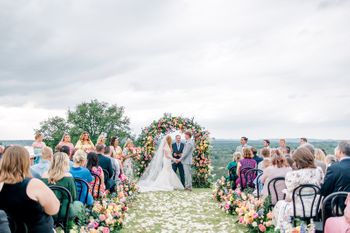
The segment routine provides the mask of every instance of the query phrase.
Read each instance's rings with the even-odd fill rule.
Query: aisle
[[[244,230],[237,226],[235,218],[226,214],[219,209],[216,203],[211,200],[211,189],[196,189],[192,192],[179,192],[181,191],[171,192],[145,193],[138,195],[137,200],[132,204],[124,226],[123,233],[142,232],[189,232],[193,233],[202,232],[244,232]]]

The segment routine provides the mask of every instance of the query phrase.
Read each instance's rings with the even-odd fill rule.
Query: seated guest
[[[59,148],[59,152],[61,152],[66,153],[69,157],[70,149],[69,147],[64,145],[65,146],[63,146]],[[70,159],[69,162],[70,167],[74,166],[73,165],[73,163]]]
[[[293,154],[293,159],[295,163],[298,170],[292,171],[287,173],[285,179],[285,183],[287,188],[283,191],[286,193],[286,200],[281,200],[277,202],[273,210],[273,220],[276,230],[288,224],[291,216],[293,215],[293,209],[292,196],[294,189],[303,184],[311,184],[319,186],[321,185],[324,176],[322,170],[316,167],[314,161],[314,155],[310,151],[310,150],[304,147],[299,147]],[[306,194],[303,198],[305,210],[306,213],[310,213],[313,200],[313,195],[307,196]],[[297,199],[295,204],[296,208],[296,215],[299,216],[302,214],[302,204],[300,200],[301,199]],[[313,213],[315,213],[317,205],[314,205],[314,209]]]
[[[55,215],[59,210],[60,204],[54,193],[40,180],[35,178],[32,178],[30,172],[30,165],[29,154],[27,150],[20,146],[11,146],[4,152],[0,165],[0,209],[4,210],[10,216],[18,221],[26,223],[29,232],[34,233],[41,233],[43,232],[54,233],[53,222],[51,215]]]
[[[241,178],[243,187],[247,186],[246,185],[246,181],[244,176],[242,177],[240,177],[240,171],[244,169],[250,168],[251,169],[256,168],[257,165],[255,160],[253,158],[253,154],[250,148],[244,148],[243,151],[243,159],[242,159],[238,162],[237,169],[237,173],[238,179],[236,180],[236,184],[237,186],[241,184]]]
[[[238,177],[237,176],[237,169],[238,163],[241,159],[242,156],[240,152],[235,152],[233,155],[232,161],[228,163],[228,164],[226,168],[228,171],[228,176],[225,178],[228,180],[233,181],[235,182]]]
[[[267,184],[273,179],[277,177],[285,177],[288,172],[292,171],[292,169],[289,165],[285,157],[284,156],[275,154],[272,158],[272,166],[266,168],[261,178],[261,181],[264,185],[262,193],[264,197],[268,197],[268,188]],[[281,181],[277,181],[276,184],[276,189],[278,193],[279,200],[283,199],[284,193],[283,195],[282,190],[286,188],[285,183],[286,182]],[[271,194],[272,204],[276,204],[277,201],[276,196],[274,192],[273,187],[270,187]]]
[[[114,172],[111,159],[105,156],[104,157],[105,146],[100,144],[96,146],[96,152],[98,156],[98,162],[99,166],[100,166],[108,172],[109,177],[105,177],[105,182],[106,188],[112,191],[114,189],[115,183],[113,179]]]
[[[70,216],[76,216],[82,208],[83,204],[81,202],[77,202],[76,186],[74,180],[72,176],[69,172],[69,158],[67,154],[62,152],[56,152],[53,157],[53,159],[49,170],[42,175],[43,180],[48,186],[52,185],[56,185],[64,187],[71,193],[74,202],[70,208]],[[53,217],[56,218],[61,219],[65,216],[67,203],[69,201],[66,196],[62,197],[60,193],[55,192],[57,197],[60,201],[62,206],[57,216]]]
[[[53,156],[53,152],[51,148],[49,147],[44,147],[42,150],[42,157],[38,164],[31,166],[31,171],[38,174],[41,177],[43,173],[48,171],[50,167]]]
[[[103,169],[98,165],[98,157],[96,153],[94,152],[90,152],[87,156],[87,169],[93,174],[98,175],[101,179],[101,186],[100,183],[98,183],[94,186],[95,180],[95,177],[90,183],[90,188],[89,192],[92,193],[92,188],[94,188],[94,198],[98,198],[98,187],[100,187],[100,193],[102,196],[105,192],[105,188],[104,177]],[[98,181],[97,181],[95,182],[100,182]]]
[[[257,155],[257,149],[253,147],[252,146],[251,150],[253,154],[253,159],[256,161],[257,165],[261,164],[259,163],[263,161],[263,157],[262,159],[261,157]]]
[[[261,150],[262,158],[263,156],[263,161],[259,164],[258,165],[258,169],[263,170],[271,165],[270,150],[270,149],[265,148]],[[277,150],[272,150],[276,153],[279,153],[279,151]]]
[[[73,160],[74,164],[70,169],[70,172],[74,178],[79,178],[89,183],[93,181],[93,178],[89,170],[85,167],[87,162],[87,157],[86,153],[82,150],[77,150],[73,156]],[[81,201],[81,202],[90,206],[93,204],[93,198],[91,194],[88,194],[88,196],[87,203],[85,203],[85,199],[86,195],[89,191],[85,186],[83,186],[83,190],[78,190],[78,189],[82,188],[80,186],[76,186],[77,190],[77,193],[82,192],[82,194],[79,201]]]
[[[315,151],[315,160],[316,166],[321,168],[324,173],[326,172],[326,168],[325,159],[326,155],[324,153],[321,149],[316,148]]]
[[[329,218],[326,220],[325,229],[324,233],[345,233],[350,232],[350,194],[348,194],[348,196],[345,202],[346,207],[344,211],[344,216],[338,217],[333,217]]]
[[[343,191],[350,192],[350,171],[349,173],[350,167],[350,141],[341,141],[338,145],[336,149],[336,156],[339,161],[338,163],[334,163],[332,166],[328,167],[324,182],[321,188],[321,194],[325,197],[334,192]]]
[[[337,160],[335,156],[336,155],[327,155],[325,159],[325,163],[327,168],[333,164],[337,162]]]

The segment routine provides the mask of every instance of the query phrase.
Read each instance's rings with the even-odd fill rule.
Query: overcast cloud
[[[245,135],[251,138],[305,137],[342,139],[349,138],[350,100],[350,1],[343,0],[244,1],[162,0],[138,1],[134,0],[120,1],[53,0],[21,1],[0,0],[0,139],[30,139],[41,121],[53,115],[65,116],[66,110],[81,102],[95,98],[125,107],[135,134],[139,133],[140,129],[167,112],[188,117],[194,117],[197,122],[209,129],[215,138],[236,138]]]

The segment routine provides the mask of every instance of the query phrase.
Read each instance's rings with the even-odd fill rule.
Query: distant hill
[[[6,146],[11,145],[18,145],[27,146],[31,146],[33,142],[33,140],[0,140],[0,145]]]

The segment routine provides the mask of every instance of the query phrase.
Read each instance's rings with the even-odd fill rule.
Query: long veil
[[[138,185],[142,191],[142,187],[148,187],[152,185],[152,184],[156,179],[158,175],[161,171],[163,166],[163,160],[164,154],[163,150],[166,143],[166,137],[164,137],[161,142],[153,158],[150,163],[145,170],[145,171],[141,177],[139,182]]]

